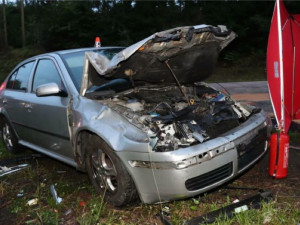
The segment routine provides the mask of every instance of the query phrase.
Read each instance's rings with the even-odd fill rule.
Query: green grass
[[[7,151],[6,150],[2,143],[2,141],[0,141],[0,159],[10,158],[14,156],[15,155],[13,155]]]
[[[248,56],[244,56],[236,54],[232,54],[228,53],[224,53],[226,54],[221,56],[216,69],[215,73],[205,81],[210,82],[228,82],[249,81],[257,81],[266,80],[266,67],[265,63],[266,59],[264,54],[260,53],[253,54]]]
[[[290,143],[294,145],[300,145],[300,131],[290,131],[289,134],[290,139]]]
[[[30,167],[16,173],[3,177],[0,181],[0,204],[8,203],[4,208],[8,210],[7,217],[16,218],[14,222],[24,224],[63,224],[71,221],[71,224],[79,223],[83,225],[104,224],[155,224],[159,221],[155,216],[159,211],[167,206],[169,209],[171,223],[177,225],[181,225],[185,221],[228,205],[239,196],[246,199],[245,192],[249,196],[255,193],[247,193],[247,191],[222,189],[191,199],[155,205],[149,205],[139,204],[132,206],[121,208],[114,208],[104,202],[103,197],[96,194],[86,175],[75,171],[76,170],[56,161],[48,158],[41,158],[30,162]],[[262,209],[247,211],[237,214],[232,218],[223,219],[219,218],[214,224],[271,224],[296,224],[300,222],[300,199],[287,196],[282,196],[274,191],[274,200],[268,203],[264,203]],[[55,186],[58,196],[63,198],[62,204],[56,205],[52,197],[49,188],[51,184],[56,184]],[[231,184],[238,186],[256,186],[247,178],[242,177]],[[274,181],[274,186],[288,190],[292,189],[285,182]],[[27,201],[34,198],[38,198],[38,204],[34,206],[28,206]],[[15,156],[8,154],[3,154],[3,148],[1,145],[1,154],[0,159]],[[78,204],[82,201],[88,202],[83,208]],[[62,174],[56,173],[57,169],[67,171]],[[22,192],[25,194],[21,197],[16,197],[17,193]]]

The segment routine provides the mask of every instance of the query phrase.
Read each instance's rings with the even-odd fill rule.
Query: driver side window
[[[41,85],[51,83],[55,83],[59,86],[61,90],[65,90],[64,89],[63,83],[61,79],[58,71],[53,61],[49,59],[43,59],[39,60],[35,73],[33,83],[32,91],[35,92],[36,92],[37,87]]]

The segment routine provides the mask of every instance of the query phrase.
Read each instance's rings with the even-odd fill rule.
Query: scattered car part
[[[0,177],[2,177],[9,174],[17,172],[24,169],[30,165],[28,164],[20,164],[20,165],[9,167],[4,166],[0,166]]]
[[[59,174],[63,174],[67,172],[68,171],[62,170],[57,170],[56,173]]]
[[[31,206],[33,206],[38,204],[38,198],[36,198],[29,200],[26,204],[26,205]]]
[[[24,195],[24,190],[20,190],[18,194],[17,193],[17,197],[23,197]]]
[[[157,218],[158,216],[161,221],[163,225],[172,225],[170,221],[170,217],[169,213],[164,210],[163,210],[155,215]]]
[[[211,212],[201,216],[188,221],[184,224],[189,225],[193,225],[206,224],[215,222],[217,218],[230,218],[236,214],[250,209],[259,209],[261,206],[261,201],[265,201],[266,202],[270,201],[272,197],[272,193],[269,191],[265,191],[246,199],[230,205]]]
[[[71,209],[67,209],[69,210],[65,211],[64,215],[66,216],[72,213],[72,210]]]
[[[56,204],[60,204],[62,202],[62,198],[60,197],[58,197],[57,193],[53,184],[51,185],[50,186],[50,192]]]

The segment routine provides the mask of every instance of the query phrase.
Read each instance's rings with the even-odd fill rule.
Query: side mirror
[[[60,90],[60,89],[56,83],[49,83],[47,84],[41,85],[37,87],[36,92],[36,96],[40,97],[49,96],[59,96],[66,97],[67,95],[68,94],[64,91]]]

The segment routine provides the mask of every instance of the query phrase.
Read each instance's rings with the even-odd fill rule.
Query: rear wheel
[[[93,136],[91,142],[91,146],[88,150],[86,156],[86,166],[88,174],[92,183],[96,190],[100,194],[104,194],[105,200],[109,202],[115,206],[122,206],[131,203],[137,199],[138,197],[134,182],[121,161],[111,148],[100,138],[96,136]]]
[[[13,154],[17,153],[19,149],[19,146],[17,136],[16,136],[14,131],[10,124],[9,124],[7,120],[4,119],[2,123],[2,130],[1,134],[2,140],[7,151]]]

